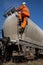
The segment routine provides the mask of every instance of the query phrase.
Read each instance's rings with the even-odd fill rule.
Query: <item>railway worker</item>
[[[21,27],[21,31],[19,32],[23,33],[27,23],[27,20],[30,16],[29,8],[27,7],[25,2],[23,2],[21,6],[16,9],[19,13],[20,10],[19,17],[19,24]]]

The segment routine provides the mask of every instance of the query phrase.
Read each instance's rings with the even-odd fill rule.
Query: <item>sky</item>
[[[3,15],[6,11],[13,7],[18,8],[21,4],[22,2],[26,2],[27,6],[30,10],[30,19],[34,22],[43,30],[43,0],[0,0],[0,31],[2,28],[3,24],[5,20],[5,17]]]

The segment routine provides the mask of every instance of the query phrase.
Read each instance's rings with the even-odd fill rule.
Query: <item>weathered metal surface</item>
[[[43,33],[41,29],[33,22],[31,21],[33,20],[28,19],[28,25],[27,25],[25,30],[22,36],[22,39],[29,42],[37,44],[41,46],[43,46]],[[3,25],[4,36],[6,37],[10,37],[11,40],[18,40],[18,33],[17,28],[18,30],[17,26],[18,28],[17,23],[18,25],[18,19],[15,15],[15,13],[7,17]]]

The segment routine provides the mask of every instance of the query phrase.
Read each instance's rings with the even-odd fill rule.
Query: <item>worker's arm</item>
[[[19,11],[22,10],[23,6],[20,6],[20,7],[15,10]]]

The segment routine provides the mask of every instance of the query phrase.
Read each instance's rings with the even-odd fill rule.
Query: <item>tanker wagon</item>
[[[27,21],[28,22],[23,34],[21,34],[21,40],[19,37],[19,27],[18,23],[19,25],[18,12],[15,11],[15,8],[10,9],[7,13],[4,14],[4,15],[6,18],[2,28],[2,38],[0,38],[1,43],[2,42],[4,50],[4,54],[7,59],[9,55],[9,57],[16,56],[25,56],[23,57],[30,59],[28,58],[33,58],[39,55],[39,54],[43,54],[43,31],[38,27],[40,26],[37,26],[29,17]]]

